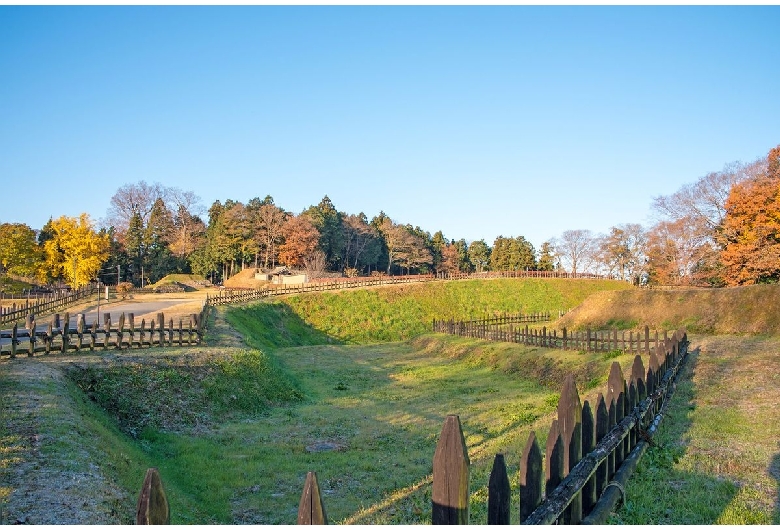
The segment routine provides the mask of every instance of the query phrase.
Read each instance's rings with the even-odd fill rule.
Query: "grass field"
[[[432,458],[445,415],[459,413],[471,459],[471,521],[485,522],[488,475],[494,454],[505,453],[513,489],[517,492],[518,460],[531,429],[544,443],[565,372],[575,372],[582,399],[592,399],[604,389],[609,366],[615,359],[627,370],[633,357],[556,351],[407,331],[413,318],[428,320],[438,298],[462,314],[482,316],[487,307],[498,306],[497,312],[542,311],[568,301],[548,286],[519,295],[496,280],[476,284],[461,282],[449,293],[411,289],[319,293],[233,309],[222,309],[213,318],[206,344],[192,349],[173,349],[0,361],[0,407],[6,421],[0,422],[0,522],[13,522],[10,484],[18,484],[21,468],[36,476],[35,465],[62,466],[61,475],[98,463],[113,486],[98,504],[118,522],[131,523],[137,491],[147,467],[159,467],[170,500],[173,524],[294,524],[306,471],[316,470],[330,522],[350,524],[429,524]],[[614,514],[611,523],[650,524],[777,523],[780,415],[777,411],[780,338],[694,335],[691,358],[657,437],[658,447],[650,448],[627,489],[627,503]],[[391,343],[374,339],[366,312],[369,307],[392,321]],[[43,441],[28,451],[29,432],[42,432]],[[584,289],[566,294],[573,306],[588,295]],[[33,415],[33,431],[19,429]],[[517,495],[512,500],[512,518],[517,521]],[[19,403],[35,404],[35,415]]]

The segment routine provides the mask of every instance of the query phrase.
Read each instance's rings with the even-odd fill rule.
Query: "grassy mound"
[[[259,280],[255,279],[255,274],[258,269],[251,267],[241,271],[224,281],[224,286],[227,288],[236,288],[234,289],[247,288],[256,289],[266,287],[270,282],[263,280]]]
[[[241,350],[226,355],[201,357],[185,356],[130,360],[97,365],[93,363],[83,365],[73,364],[67,371],[67,375],[87,396],[114,418],[121,430],[135,438],[145,429],[184,430],[194,426],[210,425],[233,417],[263,413],[272,406],[301,399],[302,395],[288,377],[282,373],[270,357],[257,350]]]
[[[205,288],[211,286],[211,283],[202,276],[193,274],[169,274],[161,279],[157,282],[148,286],[150,288],[163,291],[170,286],[179,287],[183,290],[188,291],[192,291]]]
[[[689,332],[723,334],[763,334],[780,335],[780,313],[776,309],[780,304],[780,285],[755,285],[750,286],[714,289],[686,289],[662,291],[652,290],[629,290],[595,293],[573,311],[563,317],[559,324],[574,329],[614,327],[630,328],[639,325],[669,329],[685,327]]]
[[[349,344],[363,344],[406,340],[431,330],[432,319],[468,319],[508,313],[529,313],[564,310],[576,306],[594,292],[633,289],[626,282],[610,281],[535,279],[497,279],[396,285],[372,289],[346,290],[334,292],[310,293],[285,297],[282,302],[297,316],[292,322],[288,317],[283,325],[272,315],[280,311],[279,307],[263,303],[232,309],[228,313],[230,322],[244,330],[251,330],[250,336],[262,344],[274,346],[286,346],[327,343],[326,336],[337,342]],[[273,343],[284,338],[285,334],[291,339],[281,343]],[[295,342],[294,336],[299,337],[302,342]],[[254,320],[256,324],[250,327],[248,323]]]

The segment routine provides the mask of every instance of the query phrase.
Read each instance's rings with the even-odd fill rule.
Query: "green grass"
[[[312,293],[287,297],[283,301],[306,324],[335,341],[347,344],[363,344],[406,340],[431,330],[432,319],[471,319],[508,313],[513,314],[566,310],[579,304],[592,293],[607,290],[632,289],[626,282],[552,279],[498,279],[399,285],[376,289],[346,290],[338,292]]]
[[[613,515],[611,522],[624,524],[778,524],[778,480],[780,476],[780,454],[777,441],[780,437],[776,409],[779,398],[777,350],[780,344],[776,338],[741,338],[724,336],[702,338],[694,342],[701,345],[701,351],[693,351],[656,437],[657,446],[649,448],[628,485],[626,506]]]
[[[115,415],[117,407],[111,400],[100,417],[118,419],[122,432],[137,436],[132,459],[159,468],[166,488],[174,489],[172,523],[220,523],[293,524],[306,472],[316,470],[331,523],[409,524],[430,523],[430,495],[433,452],[446,414],[460,414],[472,464],[472,521],[486,520],[486,487],[494,454],[506,453],[515,491],[519,456],[532,428],[543,442],[558,399],[558,383],[567,366],[578,373],[578,380],[589,381],[596,373],[606,375],[611,361],[588,355],[428,334],[409,342],[375,345],[319,345],[284,348],[265,354],[240,351],[222,358],[222,366],[209,354],[203,362],[162,352],[144,364],[133,362],[123,367],[97,365],[89,381],[100,381],[106,393],[128,394],[120,401],[135,404],[131,414]],[[279,390],[273,406],[254,409],[251,404],[264,401],[269,388],[294,373],[294,383],[280,388],[304,389],[302,399]],[[200,401],[209,392],[207,382],[214,378],[227,384],[214,394],[222,399]],[[247,405],[240,407],[233,399],[242,381],[256,381],[240,390]],[[143,465],[131,466],[136,480],[142,479]],[[326,443],[336,450],[311,452],[316,445]],[[192,366],[200,366],[209,375],[196,378]],[[264,358],[273,369],[254,368]],[[186,403],[190,416],[176,407],[178,402]],[[130,439],[117,431],[115,435],[128,444]],[[630,355],[619,360],[627,367]],[[138,421],[155,418],[140,427]]]

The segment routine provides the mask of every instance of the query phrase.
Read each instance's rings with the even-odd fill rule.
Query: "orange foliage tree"
[[[279,261],[284,264],[290,267],[304,267],[306,258],[311,256],[317,249],[320,236],[319,232],[308,216],[303,215],[289,217],[285,223],[282,230],[284,237],[284,242],[279,248]]]
[[[780,144],[769,152],[766,172],[734,186],[726,202],[726,214],[721,235],[723,246],[721,257],[724,268],[724,279],[730,285],[746,285],[750,284],[776,282],[780,280]]]

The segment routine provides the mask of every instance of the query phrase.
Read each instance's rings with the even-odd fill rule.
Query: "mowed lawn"
[[[331,523],[386,524],[430,522],[430,487],[433,454],[446,414],[459,414],[473,466],[473,522],[484,521],[487,479],[495,452],[506,452],[510,471],[516,475],[518,461],[532,424],[539,418],[553,412],[558,395],[538,384],[475,364],[420,352],[406,342],[371,346],[312,346],[278,350],[274,355],[305,391],[304,402],[271,409],[264,416],[219,425],[214,430],[189,436],[148,433],[140,440],[152,457],[159,456],[159,466],[164,480],[173,481],[197,504],[208,503],[215,522],[270,524],[294,524],[306,473],[316,470],[329,519]],[[172,522],[194,522],[172,505]]]

